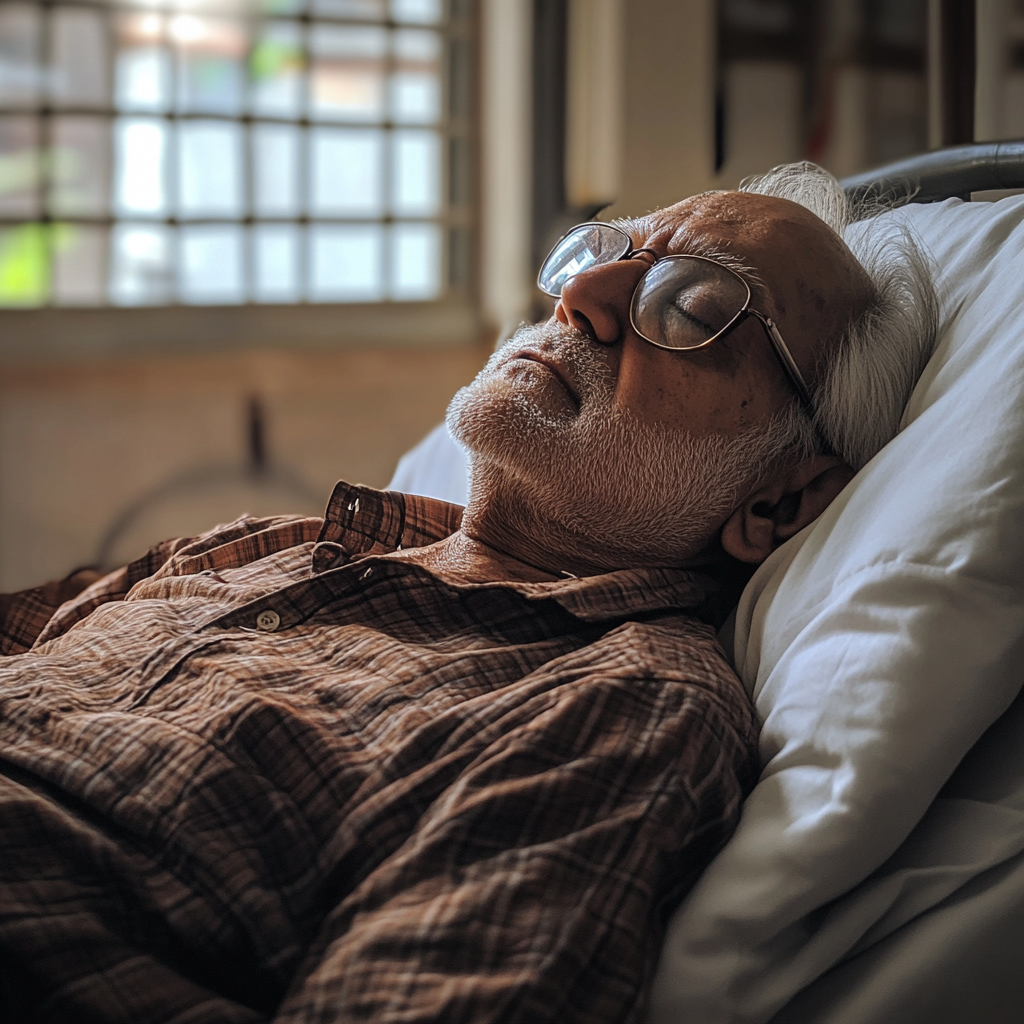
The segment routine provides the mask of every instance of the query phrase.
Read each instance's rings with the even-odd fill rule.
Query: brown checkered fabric
[[[438,502],[341,484],[323,519],[241,520],[190,541],[169,542],[53,610],[57,594],[13,597],[4,610],[11,651],[30,649],[0,663],[0,1020],[15,1022],[445,1022],[620,1022],[637,1020],[656,959],[665,916],[731,831],[756,767],[752,708],[706,625],[691,614],[707,603],[709,582],[682,570],[627,571],[550,583],[456,584],[386,553],[441,538],[458,527],[461,510]]]

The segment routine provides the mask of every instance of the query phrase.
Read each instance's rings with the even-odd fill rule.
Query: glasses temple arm
[[[776,355],[791,381],[801,400],[808,412],[813,413],[814,409],[809,389],[798,367],[781,335],[772,319],[752,309],[746,311],[761,322],[765,329]]]

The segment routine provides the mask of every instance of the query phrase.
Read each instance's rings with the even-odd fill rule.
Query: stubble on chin
[[[532,530],[587,563],[613,568],[639,564],[674,564],[707,548],[722,523],[760,473],[771,437],[762,430],[731,439],[715,436],[698,438],[678,429],[642,422],[614,403],[614,379],[594,356],[591,342],[577,332],[548,323],[521,330],[493,356],[476,380],[457,394],[448,410],[448,425],[454,437],[469,451],[471,469],[470,518],[499,509],[507,527],[529,537]],[[501,372],[513,354],[529,344],[544,345],[571,369],[580,391],[580,410],[554,414],[534,389],[553,385],[540,378]]]
[[[539,447],[550,448],[552,439],[571,431],[579,412],[566,403],[553,403],[552,397],[559,387],[541,368],[525,369],[516,375],[506,368],[514,356],[525,348],[548,351],[569,366],[584,398],[589,399],[598,388],[612,386],[607,373],[600,369],[594,357],[593,347],[580,332],[554,321],[524,326],[493,354],[472,383],[459,391],[448,408],[446,420],[451,434],[469,453],[470,457],[498,461],[513,472],[525,459],[524,471],[532,473]]]

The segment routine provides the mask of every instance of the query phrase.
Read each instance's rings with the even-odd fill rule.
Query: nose
[[[630,329],[630,305],[635,288],[650,264],[643,258],[633,258],[593,267],[574,276],[564,285],[554,312],[556,319],[579,330],[594,340],[607,345],[613,345],[621,341]]]

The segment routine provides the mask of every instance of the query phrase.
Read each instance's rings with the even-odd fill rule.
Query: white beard
[[[612,568],[642,563],[675,564],[707,548],[725,520],[779,450],[781,424],[727,439],[717,435],[696,438],[681,430],[641,422],[614,404],[614,380],[599,358],[597,345],[575,330],[552,321],[523,328],[493,355],[473,383],[458,392],[446,413],[449,431],[469,451],[471,471],[469,514],[476,514],[501,497],[500,506],[516,520],[507,525],[528,537],[539,530],[557,533],[557,541],[589,560]],[[501,368],[523,347],[545,350],[570,369],[581,400],[578,411],[566,404],[551,411],[551,389],[558,386],[546,372],[520,374],[514,381]]]

